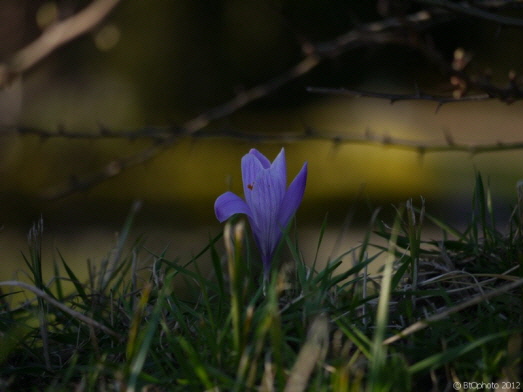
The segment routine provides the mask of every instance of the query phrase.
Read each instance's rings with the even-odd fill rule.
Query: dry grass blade
[[[307,339],[299,353],[296,361],[291,371],[289,378],[285,387],[284,392],[301,392],[306,390],[308,381],[316,365],[325,357],[328,346],[329,333],[328,320],[325,315],[319,315],[313,322],[309,330]]]

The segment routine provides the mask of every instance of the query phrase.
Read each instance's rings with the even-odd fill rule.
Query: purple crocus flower
[[[218,197],[215,203],[215,211],[217,219],[221,222],[238,213],[247,214],[255,240],[260,251],[264,268],[265,275],[267,279],[272,257],[285,229],[301,203],[305,189],[307,174],[307,164],[306,162],[287,189],[285,152],[283,148],[272,163],[256,149],[252,149],[242,158],[241,167],[245,200],[231,192],[227,192]]]

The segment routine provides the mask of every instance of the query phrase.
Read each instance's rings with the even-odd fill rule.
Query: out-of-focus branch
[[[31,135],[45,139],[52,138],[63,138],[92,140],[115,139],[133,140],[140,139],[150,140],[154,142],[151,147],[141,152],[143,156],[139,159],[135,158],[116,160],[112,162],[101,176],[114,176],[129,165],[141,163],[143,159],[153,158],[163,147],[167,139],[172,142],[189,138],[194,140],[213,139],[228,139],[254,143],[278,144],[311,141],[326,141],[338,145],[344,144],[378,146],[387,147],[421,153],[419,154],[442,152],[462,152],[475,155],[484,153],[523,149],[523,141],[509,142],[497,141],[493,143],[479,144],[457,143],[449,132],[445,133],[445,143],[439,143],[397,138],[386,135],[379,135],[369,130],[362,136],[333,133],[310,127],[306,128],[304,132],[298,133],[280,133],[274,134],[245,132],[227,129],[209,129],[190,132],[179,129],[160,127],[147,127],[130,131],[113,131],[103,128],[98,133],[85,133],[69,132],[63,129],[55,132],[33,128],[11,128],[0,129],[0,135],[6,136],[10,134]],[[79,190],[87,189],[92,184],[76,182],[75,187]]]
[[[179,140],[181,135],[194,135],[207,126],[211,121],[228,116],[256,100],[267,96],[288,83],[308,73],[324,60],[330,58],[334,58],[352,49],[373,44],[381,44],[402,41],[394,31],[406,23],[414,25],[420,30],[438,23],[438,19],[448,21],[449,15],[445,12],[439,12],[429,13],[425,11],[421,11],[402,18],[389,18],[381,21],[361,25],[337,37],[333,40],[315,44],[310,43],[303,46],[304,58],[288,70],[264,83],[244,91],[238,94],[230,100],[211,109],[186,122],[178,127],[172,127],[173,133],[160,140],[156,139],[153,145],[127,158],[116,159],[110,162],[98,173],[92,176],[80,179],[76,177],[69,183],[47,192],[45,197],[54,199],[63,197],[75,192],[88,189],[119,174],[124,170],[150,160]],[[403,44],[409,44],[407,40],[403,40]]]
[[[172,127],[169,132],[165,133],[163,138],[153,137],[155,143],[151,146],[126,158],[121,158],[110,161],[98,174],[82,179],[74,177],[69,183],[47,191],[43,197],[50,199],[58,199],[79,191],[86,190],[119,174],[124,170],[146,162],[158,155],[161,151],[171,146],[185,135],[193,135],[205,127],[212,121],[229,115],[255,100],[268,95],[283,85],[296,78],[307,73],[319,63],[320,58],[315,55],[311,54],[289,70],[274,79],[238,94],[232,99],[205,112],[186,122],[180,127]],[[117,136],[113,131],[110,136]],[[48,137],[51,135],[47,134],[41,136]],[[147,128],[149,132],[153,129]]]
[[[438,103],[437,109],[443,105],[449,103],[480,101],[495,99],[508,104],[523,100],[523,91],[515,81],[511,81],[511,85],[507,88],[501,88],[493,85],[487,82],[473,82],[470,78],[466,78],[466,83],[468,88],[472,87],[485,92],[482,94],[448,96],[438,95],[434,95],[418,92],[411,94],[404,94],[382,93],[377,92],[353,89],[316,87],[308,87],[307,92],[329,95],[375,98],[388,100],[391,104],[400,101],[416,100],[417,101],[432,101]]]
[[[329,140],[335,143],[370,144],[413,150],[421,153],[441,151],[463,151],[476,154],[483,152],[523,148],[522,143],[473,146],[454,144],[449,137],[445,145],[428,145],[415,142],[388,138],[376,138],[370,135],[360,138],[332,135],[310,130],[303,134],[259,135],[237,132],[218,132],[204,129],[214,120],[226,117],[254,101],[267,96],[292,81],[307,74],[325,60],[338,57],[342,54],[359,47],[389,43],[399,43],[416,48],[427,55],[432,61],[436,62],[457,79],[458,83],[457,92],[461,94],[456,97],[441,97],[422,94],[408,95],[383,95],[378,93],[356,92],[358,96],[372,96],[391,100],[420,99],[434,100],[440,104],[468,100],[478,100],[496,97],[507,102],[522,98],[514,78],[510,89],[501,89],[489,84],[476,83],[485,94],[480,96],[466,96],[467,90],[475,84],[462,72],[464,67],[451,67],[436,53],[432,53],[426,45],[421,45],[408,34],[404,34],[406,27],[409,32],[422,32],[434,26],[455,18],[459,13],[495,21],[503,25],[518,25],[523,22],[518,19],[499,16],[462,2],[454,3],[444,0],[418,0],[434,8],[360,25],[331,40],[318,43],[308,42],[302,46],[304,56],[300,61],[283,73],[259,85],[241,92],[228,101],[208,110],[178,126],[160,128],[151,127],[125,132],[116,132],[101,128],[98,134],[70,133],[60,129],[57,133],[25,127],[14,128],[15,133],[36,135],[43,138],[54,137],[83,138],[146,138],[153,142],[150,146],[128,157],[112,160],[96,174],[83,178],[77,178],[47,193],[45,197],[58,198],[82,190],[88,189],[119,174],[123,171],[152,159],[184,137],[201,138],[224,137],[263,142],[287,142],[303,140]],[[0,88],[35,65],[54,50],[96,26],[118,4],[119,0],[94,0],[91,4],[73,16],[50,27],[36,40],[18,52],[6,64],[0,64]],[[345,89],[342,93],[355,93]]]
[[[476,0],[472,2],[476,7],[481,8],[490,8],[511,9],[521,9],[523,5],[523,0]]]
[[[407,24],[417,25],[420,30],[426,28],[442,19],[448,20],[448,14],[439,12],[432,14],[425,11],[420,11],[401,18],[390,18],[380,21],[361,25],[332,40],[315,44],[309,43],[303,46],[303,50],[306,56],[294,66],[280,75],[266,82],[237,94],[233,99],[206,112],[187,122],[181,127],[188,134],[194,133],[208,125],[212,120],[219,119],[231,114],[257,99],[265,97],[286,84],[306,74],[316,67],[323,60],[336,57],[349,50],[372,44],[381,44],[393,42],[400,42],[406,44],[406,41],[392,31]]]
[[[54,139],[61,138],[75,140],[89,140],[112,139],[125,139],[132,141],[139,139],[145,139],[160,143],[165,139],[177,135],[182,135],[185,133],[178,127],[144,127],[139,129],[118,131],[111,130],[102,125],[95,131],[87,132],[70,131],[61,127],[56,130],[48,130],[35,127],[25,126],[4,126],[0,125],[0,138],[15,134],[22,136],[37,136],[43,140],[48,139]]]
[[[523,19],[515,18],[507,16],[495,14],[476,7],[471,6],[468,2],[453,2],[446,0],[416,0],[416,2],[427,5],[437,6],[450,11],[485,20],[490,21],[502,26],[523,27]]]
[[[441,143],[395,138],[388,135],[381,135],[367,130],[363,136],[358,136],[329,132],[309,127],[302,133],[281,133],[273,134],[246,132],[226,129],[219,130],[215,129],[201,130],[189,134],[183,131],[159,127],[146,127],[146,128],[129,131],[111,131],[104,128],[99,133],[83,133],[69,132],[62,129],[56,132],[48,131],[35,128],[19,129],[15,128],[1,129],[0,135],[4,136],[14,133],[25,135],[29,134],[46,139],[50,138],[93,139],[103,140],[108,138],[130,140],[142,139],[154,141],[153,145],[149,148],[141,151],[140,159],[134,156],[126,159],[115,160],[97,177],[93,176],[93,180],[100,180],[107,176],[117,175],[120,171],[131,165],[140,163],[144,160],[154,157],[163,147],[165,140],[177,141],[189,138],[194,140],[213,139],[228,139],[254,143],[264,143],[271,144],[292,143],[308,141],[324,141],[339,145],[343,144],[379,146],[416,152],[420,154],[442,152],[462,152],[475,155],[484,153],[523,149],[523,141],[509,142],[497,141],[493,143],[479,144],[457,143],[449,132],[444,134],[445,142]],[[73,180],[75,190],[85,190],[91,186],[91,182],[83,183],[78,180]]]
[[[451,13],[441,10],[435,10],[431,12],[423,10],[399,18],[395,17],[387,18],[382,20],[361,25],[339,36],[332,40],[313,45],[313,50],[322,56],[329,57],[335,57],[349,49],[352,49],[354,44],[361,46],[364,44],[382,44],[391,42],[391,36],[383,33],[390,32],[396,32],[401,29],[408,27],[418,31],[422,31],[455,17]]]
[[[44,58],[61,46],[92,29],[104,19],[119,2],[121,0],[94,0],[91,4],[76,14],[49,27],[34,41],[14,54],[6,63],[0,64],[0,88],[4,88],[10,81],[27,71]]]
[[[462,152],[475,155],[484,153],[523,149],[523,141],[511,142],[499,142],[484,144],[478,144],[456,143],[450,133],[445,133],[445,143],[426,142],[414,140],[396,138],[386,135],[378,135],[368,130],[363,136],[359,136],[340,134],[336,134],[308,127],[304,133],[260,134],[225,131],[219,132],[215,131],[211,132],[203,132],[193,135],[193,138],[223,138],[240,140],[259,143],[290,143],[308,141],[324,141],[331,142],[336,145],[346,144],[349,145],[359,145],[378,146],[391,148],[415,152],[421,154],[441,152]]]
[[[287,83],[307,73],[319,64],[321,58],[312,53],[306,57],[292,68],[280,75],[265,83],[240,93],[229,101],[210,110],[186,122],[181,128],[188,134],[192,134],[207,126],[212,121],[216,119],[222,118],[235,112],[250,103],[260,98],[267,96]]]
[[[492,151],[523,148],[523,143],[499,143],[488,145],[473,146],[454,143],[449,135],[446,144],[435,145],[386,137],[376,137],[370,134],[359,138],[351,136],[335,135],[310,129],[303,134],[290,134],[268,135],[204,129],[213,121],[225,117],[237,111],[254,101],[267,96],[292,81],[308,73],[326,59],[335,58],[348,51],[359,47],[393,42],[415,47],[423,51],[418,45],[400,32],[408,25],[409,30],[421,32],[435,25],[456,17],[453,13],[439,7],[429,11],[424,10],[398,18],[394,17],[358,26],[332,40],[318,43],[306,43],[303,47],[304,56],[300,61],[283,73],[259,85],[241,92],[225,103],[216,106],[179,126],[163,127],[148,127],[137,130],[118,132],[101,128],[98,133],[72,133],[62,129],[55,132],[23,127],[10,129],[21,134],[31,134],[46,138],[54,137],[77,138],[125,138],[130,140],[139,138],[152,140],[152,144],[131,156],[112,160],[96,174],[82,178],[73,177],[70,182],[47,192],[45,198],[59,198],[78,191],[86,190],[119,174],[123,171],[152,159],[184,137],[199,138],[230,138],[255,142],[283,143],[310,140],[324,140],[336,143],[379,145],[425,153],[441,151],[461,151],[475,154]],[[42,37],[16,55],[13,64],[19,67],[19,74],[57,47],[92,27],[102,19],[116,4],[119,0],[96,0],[88,7],[76,15],[62,22],[45,32]],[[342,89],[340,93],[385,98],[394,101],[409,99],[423,99],[436,101],[440,104],[468,100],[480,100],[502,95],[506,92],[493,86],[484,85],[485,95],[477,96],[442,97],[421,94],[409,95],[383,95],[378,93],[360,92]],[[448,72],[457,74],[461,72],[463,67],[457,68],[449,67]],[[507,96],[514,97],[513,85]],[[432,56],[438,62],[443,61],[436,56]],[[53,38],[48,43],[44,37]],[[470,80],[466,79],[467,86],[471,84]],[[460,77],[465,79],[466,75]]]
[[[308,73],[326,59],[334,58],[352,49],[373,44],[400,43],[418,48],[419,44],[399,33],[405,26],[419,32],[455,17],[454,13],[436,8],[430,11],[424,10],[398,18],[390,18],[379,21],[361,25],[329,41],[318,43],[308,43],[303,46],[304,57],[295,65],[281,74],[259,85],[241,92],[225,103],[216,106],[179,126],[163,127],[147,127],[137,130],[119,132],[100,128],[99,133],[73,133],[61,129],[55,132],[23,127],[10,129],[21,134],[31,134],[45,138],[55,137],[76,138],[105,138],[148,139],[153,142],[150,146],[128,157],[115,159],[110,162],[96,174],[82,178],[73,177],[70,182],[47,192],[45,198],[59,198],[75,192],[88,189],[119,174],[123,171],[152,159],[183,138],[229,138],[253,142],[284,143],[311,140],[321,140],[349,144],[378,145],[424,153],[451,151],[459,151],[474,154],[497,151],[523,149],[523,142],[480,145],[456,144],[449,134],[444,144],[433,144],[373,135],[368,133],[363,137],[336,135],[311,129],[299,134],[287,134],[269,135],[205,129],[212,121],[228,116],[254,101],[267,96],[288,83]],[[519,91],[513,82],[508,90],[500,89],[487,83],[482,85],[476,83],[485,94],[472,96],[462,95],[450,97],[421,94],[402,95],[396,94],[392,95],[352,90],[335,90],[311,88],[310,92],[345,94],[388,99],[392,102],[410,99],[437,101],[440,105],[450,102],[481,100],[495,97],[511,103]],[[467,88],[474,84],[463,72],[466,62],[461,67],[447,66],[446,71],[464,81],[465,86],[457,91],[466,94]],[[96,0],[90,7],[102,3],[115,5],[117,0]],[[102,14],[97,12],[99,22]],[[435,61],[443,61],[436,56]]]
[[[389,100],[391,104],[400,101],[412,100],[421,101],[419,100],[433,101],[438,103],[438,109],[442,104],[457,102],[482,101],[493,98],[488,94],[483,94],[457,97],[434,95],[418,92],[411,94],[393,94],[373,92],[343,88],[339,89],[315,87],[308,87],[307,92],[329,95],[343,95],[353,97],[363,97],[383,99]]]
[[[472,155],[513,150],[523,150],[523,141],[509,142],[498,141],[493,143],[479,144],[456,143],[450,133],[445,133],[445,143],[438,143],[396,138],[386,135],[380,135],[367,131],[364,136],[358,136],[330,133],[309,127],[302,133],[288,133],[266,134],[225,130],[202,130],[191,132],[175,131],[165,128],[148,127],[138,131],[122,132],[104,130],[97,134],[84,134],[80,135],[62,130],[55,133],[31,128],[31,134],[45,138],[54,137],[66,138],[70,136],[77,139],[83,137],[90,139],[97,138],[102,139],[108,136],[112,138],[133,138],[151,139],[156,143],[129,157],[116,159],[107,164],[103,169],[94,175],[83,178],[72,177],[69,182],[48,190],[42,196],[47,199],[58,199],[77,192],[88,190],[97,184],[118,175],[124,170],[145,162],[157,156],[166,146],[187,138],[195,140],[210,139],[230,139],[253,143],[292,143],[308,141],[323,141],[330,142],[336,145],[362,145],[382,147],[414,152],[423,155],[430,153],[447,152],[460,152]],[[10,129],[16,133],[16,129]]]

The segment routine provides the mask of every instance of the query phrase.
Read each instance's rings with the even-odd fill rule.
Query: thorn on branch
[[[448,146],[452,146],[456,144],[455,143],[454,139],[452,135],[448,129],[445,129],[444,131],[444,135],[446,142]]]
[[[57,128],[57,130],[58,136],[62,137],[66,137],[67,133],[63,124],[59,124]]]
[[[315,130],[310,126],[306,126],[305,129],[305,135],[309,137],[314,136],[315,132]]]
[[[115,160],[111,162],[105,167],[104,173],[107,177],[108,178],[113,177],[117,175],[121,172],[122,168],[122,166],[121,162]]]
[[[454,52],[452,64],[451,65],[453,70],[457,72],[463,71],[470,62],[472,58],[472,54],[467,52],[462,48],[457,48]]]
[[[106,126],[101,123],[98,123],[98,127],[100,136],[102,137],[106,137],[110,135],[110,133],[109,129],[105,127]]]

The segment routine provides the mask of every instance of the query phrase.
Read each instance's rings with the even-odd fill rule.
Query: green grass
[[[90,272],[87,282],[82,282],[62,257],[56,262],[54,278],[49,282],[42,281],[41,257],[42,225],[40,220],[31,230],[29,255],[25,258],[32,282],[0,281],[0,391],[388,391],[453,390],[453,383],[499,383],[521,382],[523,317],[523,189],[519,189],[518,204],[502,232],[495,220],[489,191],[478,174],[473,197],[473,211],[468,227],[460,231],[426,213],[423,198],[417,208],[411,199],[398,208],[393,222],[380,223],[378,212],[373,215],[371,224],[376,235],[386,238],[387,246],[372,245],[370,230],[359,245],[317,269],[317,253],[309,267],[304,262],[294,230],[287,232],[268,283],[264,279],[249,232],[241,218],[227,223],[223,233],[209,240],[208,246],[190,260],[172,260],[148,251],[139,237],[128,252],[124,252],[136,207],[129,216],[112,258]],[[423,222],[430,221],[441,228],[442,240],[423,240]],[[18,305],[13,295],[24,289],[33,299]],[[318,231],[318,245],[320,249],[327,222]]]

